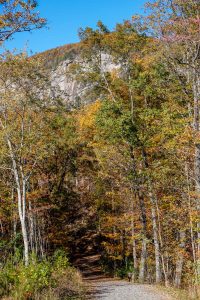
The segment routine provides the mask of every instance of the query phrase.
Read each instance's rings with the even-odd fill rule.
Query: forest
[[[184,292],[186,296],[178,299],[199,299],[200,294],[200,84],[200,0],[156,0],[146,3],[146,16],[136,16],[117,25],[111,32],[100,20],[95,28],[80,28],[79,33],[80,43],[60,47],[30,57],[26,53],[14,54],[4,48],[5,42],[17,33],[39,29],[46,26],[48,20],[40,18],[35,1],[3,0],[0,4],[0,45],[2,49],[0,59],[0,280],[0,299],[44,300],[71,299],[88,299],[81,272],[75,263],[77,257],[98,254],[102,272],[113,278],[126,279],[130,272],[134,283],[155,285]],[[51,73],[68,58],[72,60],[64,76],[71,76],[84,90],[84,101],[70,107],[67,95],[51,82]]]

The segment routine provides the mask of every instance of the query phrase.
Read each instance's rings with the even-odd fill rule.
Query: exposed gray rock
[[[93,86],[89,83],[78,81],[76,75],[71,72],[71,68],[72,64],[80,65],[82,70],[86,72],[90,71],[92,68],[93,62],[88,63],[82,61],[81,57],[77,54],[73,59],[67,59],[59,63],[56,68],[51,71],[51,77],[52,91],[57,97],[60,92],[61,97],[64,101],[67,107],[71,108],[74,107],[78,107],[96,100],[97,99],[93,99],[91,95],[89,97],[89,92]],[[114,63],[111,56],[105,53],[101,54],[100,64],[98,67],[103,76],[107,72],[111,72],[114,70],[119,70],[120,66]],[[94,57],[94,64],[98,64],[97,63]]]

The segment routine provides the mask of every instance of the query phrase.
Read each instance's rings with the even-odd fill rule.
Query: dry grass
[[[55,272],[52,277],[52,279],[56,282],[56,286],[55,287],[51,287],[45,290],[41,293],[37,295],[36,294],[35,300],[53,300],[80,299],[84,299],[84,296],[86,292],[86,290],[83,283],[81,275],[78,271],[72,268],[68,268],[68,269],[60,273],[59,274]]]
[[[168,288],[161,286],[158,287],[159,291],[161,289],[167,293],[173,300],[200,300],[200,287],[194,287],[194,286],[187,289],[188,290],[183,289],[179,289],[172,287],[168,287]]]

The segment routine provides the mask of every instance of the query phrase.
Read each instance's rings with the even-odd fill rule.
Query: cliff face
[[[90,82],[84,81],[84,83],[77,79],[76,74],[72,72],[72,67],[75,65],[80,65],[82,69],[88,72],[91,68],[91,63],[86,62],[82,60],[81,53],[82,49],[81,49],[79,44],[75,44],[73,45],[68,45],[56,48],[39,54],[44,60],[45,66],[49,69],[50,73],[50,78],[52,87],[52,92],[56,96],[60,94],[65,103],[68,108],[78,107],[91,102],[95,100],[90,93],[92,86]],[[114,63],[111,56],[105,53],[102,53],[101,56],[99,68],[101,73],[109,72],[115,69],[119,69],[119,66]]]

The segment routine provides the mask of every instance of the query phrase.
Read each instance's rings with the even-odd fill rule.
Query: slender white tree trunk
[[[29,254],[28,241],[27,228],[25,219],[23,219],[22,223],[21,221],[22,233],[23,237],[24,249],[24,257],[25,265],[27,266],[29,262]]]
[[[185,231],[180,231],[180,242],[179,246],[180,250],[179,250],[177,259],[176,264],[176,268],[175,275],[174,284],[176,287],[180,287],[181,283],[182,273],[184,258],[184,253],[183,253],[185,246]]]
[[[193,85],[194,105],[194,116],[193,120],[195,133],[198,135],[200,130],[200,118],[199,114],[200,110],[199,106],[200,96],[200,79],[198,75],[197,76],[197,72],[194,68],[193,79]],[[197,201],[196,205],[197,209],[197,212],[200,213],[200,143],[196,143],[195,146],[194,168],[195,180],[197,197]],[[197,222],[197,256],[196,254],[197,260],[197,273],[199,277],[200,275],[200,222]]]
[[[157,198],[155,198],[156,204],[155,202],[156,207],[158,223],[158,235],[160,247],[160,255],[162,267],[163,272],[164,276],[165,284],[166,287],[170,287],[169,286],[168,271],[165,263],[165,256],[163,252],[163,242],[161,226],[160,214],[160,210],[158,204]]]
[[[145,236],[142,241],[142,248],[140,261],[139,274],[139,278],[138,278],[140,283],[143,283],[145,278],[145,267],[146,263],[147,249],[147,241]]]
[[[160,283],[161,279],[160,261],[160,248],[158,234],[157,218],[156,215],[156,205],[155,201],[154,196],[151,190],[151,187],[149,187],[150,191],[149,192],[149,196],[151,203],[151,209],[152,219],[153,231],[154,243],[155,255],[156,273],[156,283]]]
[[[190,225],[190,234],[192,250],[194,266],[195,266],[195,278],[196,284],[198,281],[198,273],[196,259],[195,241],[194,235],[195,236],[193,227],[192,212],[191,200],[190,191],[190,183],[189,174],[188,165],[186,162],[185,169],[185,170],[187,182],[188,205],[188,209]]]
[[[131,211],[132,210],[131,227],[132,244],[132,251],[133,263],[134,271],[133,278],[133,282],[135,279],[135,277],[137,270],[138,265],[137,260],[137,254],[136,243],[135,234],[134,217],[134,204],[132,199]]]
[[[9,139],[7,137],[7,141],[9,149],[12,162],[14,177],[16,186],[17,194],[18,206],[18,210],[21,226],[23,240],[24,246],[24,257],[25,265],[28,265],[29,261],[29,255],[28,238],[26,222],[26,181],[24,177],[22,172],[21,171],[22,177],[23,178],[20,177],[13,149],[12,144]]]
[[[160,283],[161,279],[160,264],[160,249],[159,244],[157,231],[156,216],[156,212],[155,208],[152,207],[151,212],[152,210],[152,215],[153,231],[154,239],[155,255],[156,271],[156,283]]]
[[[137,268],[137,252],[136,247],[135,232],[134,226],[134,222],[133,218],[131,222],[131,226],[132,230],[131,228],[132,240],[132,249],[133,261],[134,269],[136,272]]]

